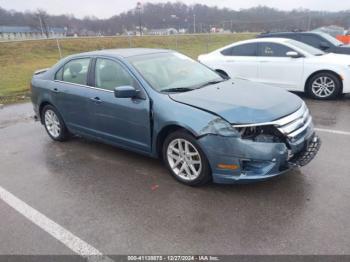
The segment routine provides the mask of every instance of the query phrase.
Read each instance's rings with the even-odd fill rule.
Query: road
[[[346,97],[341,100],[324,102],[306,100],[323,143],[317,158],[307,166],[266,182],[244,185],[209,185],[199,188],[191,188],[176,182],[159,161],[105,145],[77,138],[65,143],[58,143],[50,140],[43,127],[32,119],[32,109],[30,104],[7,106],[0,110],[0,187],[30,207],[89,245],[104,254],[350,254],[350,106],[350,98]],[[34,216],[30,219],[4,201],[0,200],[0,254],[75,254],[67,243],[52,235],[51,229],[41,227]]]

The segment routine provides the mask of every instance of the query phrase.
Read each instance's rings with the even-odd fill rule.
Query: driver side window
[[[136,87],[136,83],[132,76],[118,63],[114,61],[108,59],[104,59],[98,58],[96,64],[95,75],[96,87],[112,91],[117,87],[124,86],[132,86]]]
[[[259,43],[259,56],[266,57],[288,57],[287,54],[287,52],[294,51],[294,50],[284,45],[279,44],[275,43],[271,43],[265,42],[267,43]]]

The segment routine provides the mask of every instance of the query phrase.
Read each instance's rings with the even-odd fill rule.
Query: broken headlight
[[[284,137],[274,126],[270,126],[266,125],[268,126],[254,126],[238,127],[236,128],[237,130],[240,134],[242,138],[242,139],[246,139],[258,142],[274,143],[283,142],[285,138]]]
[[[201,134],[213,134],[223,136],[229,136],[240,137],[240,133],[229,123],[226,121],[220,118],[217,118],[209,122],[207,126],[201,130]]]

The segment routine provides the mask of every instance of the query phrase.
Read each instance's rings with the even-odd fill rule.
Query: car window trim
[[[91,86],[85,85],[74,83],[69,82],[65,81],[58,80],[54,80],[54,82],[68,84],[78,86],[92,89],[97,90],[106,91],[104,92],[114,93],[114,91],[103,89]]]
[[[110,93],[114,93],[114,91],[103,89],[89,85],[90,84],[91,84],[93,74],[96,61],[96,57],[90,56],[85,56],[81,57],[76,57],[68,61],[61,66],[59,68],[56,72],[55,75],[62,69],[63,69],[62,74],[62,80],[60,80],[54,79],[54,82],[62,83],[76,86],[88,88],[90,89],[104,91]],[[63,76],[64,66],[70,62],[75,60],[79,60],[82,59],[90,59],[87,79],[87,85],[86,85],[75,83],[64,81],[63,80]]]

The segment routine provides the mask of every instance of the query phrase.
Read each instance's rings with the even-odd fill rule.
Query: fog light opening
[[[223,164],[221,163],[216,166],[221,169],[231,170],[235,170],[239,169],[239,166],[238,165],[230,164]]]

